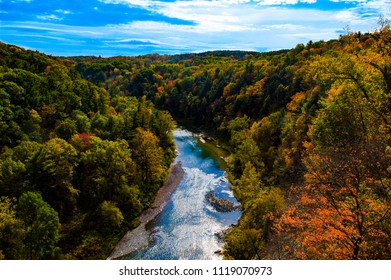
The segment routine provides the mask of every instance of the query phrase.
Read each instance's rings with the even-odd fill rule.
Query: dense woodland
[[[228,164],[230,180],[235,195],[242,205],[242,218],[225,237],[224,255],[225,259],[391,259],[391,29],[388,20],[381,19],[375,31],[365,34],[350,32],[334,40],[300,44],[293,49],[267,53],[256,53],[224,51],[172,56],[151,55],[136,57],[86,57],[56,58],[2,44],[0,56],[1,131],[0,202],[0,251],[3,258],[82,258],[103,257],[102,240],[115,240],[126,227],[134,226],[140,213],[148,204],[165,177],[167,169],[174,155],[174,146],[170,133],[173,127],[172,115],[177,120],[212,134],[230,153]]]
[[[75,69],[72,61],[47,56],[36,52],[23,50],[17,47],[1,44],[0,49],[0,196],[0,257],[7,259],[77,259],[106,258],[120,237],[131,227],[137,225],[140,213],[149,206],[156,192],[166,177],[168,168],[174,156],[175,148],[171,133],[174,123],[169,113],[157,110],[149,100],[129,96],[111,95],[104,89],[84,80]]]

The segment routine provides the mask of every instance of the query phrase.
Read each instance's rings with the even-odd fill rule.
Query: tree
[[[141,197],[139,187],[136,185],[123,185],[118,187],[113,197],[113,201],[117,203],[119,208],[127,219],[130,220],[135,218],[140,215],[142,209],[142,205],[140,201]]]
[[[22,194],[25,189],[25,173],[26,169],[24,164],[19,161],[15,161],[10,157],[6,157],[5,160],[0,161],[0,195],[3,195],[13,197],[18,197]]]
[[[24,244],[25,244],[22,256],[23,259],[48,259],[55,258],[58,252],[58,248],[56,246],[60,236],[59,232],[60,228],[60,224],[57,212],[47,203],[43,200],[40,194],[33,192],[26,192],[19,198],[17,208],[17,217],[23,221],[25,232]]]
[[[225,238],[225,242],[223,254],[226,259],[262,259],[265,254],[265,247],[269,239],[270,232],[273,227],[276,213],[280,211],[284,204],[284,199],[281,190],[277,188],[264,189],[264,188],[253,194],[253,197],[249,197],[241,203],[244,204],[242,216],[238,224],[228,234]]]
[[[248,229],[234,228],[225,239],[224,254],[224,259],[245,260],[258,259],[262,259],[262,252],[265,245],[265,241],[261,237],[260,230],[254,229]]]
[[[167,111],[163,111],[156,110],[154,111],[153,128],[153,132],[159,139],[159,143],[161,147],[165,149],[165,152],[170,154],[174,150],[174,146],[175,146],[173,138],[172,133],[171,133],[174,128],[174,122],[172,116]]]
[[[104,228],[109,229],[111,232],[112,228],[119,228],[122,223],[124,219],[124,218],[121,211],[116,205],[116,203],[109,201],[104,201],[100,204],[98,212],[99,211],[100,222]]]
[[[0,195],[2,195],[17,198],[21,195],[26,191],[33,190],[33,186],[28,182],[28,174],[27,170],[29,163],[34,156],[41,149],[41,144],[35,142],[27,141],[23,141],[22,143],[12,149],[10,149],[3,153],[0,157]]]
[[[391,187],[387,172],[383,168],[386,163],[381,161],[381,150],[377,147],[367,147],[360,150],[350,148],[349,151],[337,149],[326,155],[311,155],[306,164],[308,169],[305,186],[296,191],[299,199],[296,204],[286,211],[281,220],[280,229],[285,230],[292,236],[295,245],[290,248],[295,257],[305,259],[389,259],[391,246],[388,241],[390,236],[391,206],[388,198],[390,194]]]
[[[232,171],[235,176],[240,176],[245,168],[245,166],[249,161],[254,166],[259,174],[263,174],[264,164],[260,156],[260,151],[255,141],[251,138],[247,138],[249,139],[244,139],[241,143],[237,148],[234,154],[231,155],[229,159],[229,163]]]
[[[81,206],[92,209],[96,207],[105,200],[110,201],[114,198],[121,189],[130,186],[136,180],[135,171],[135,164],[131,157],[131,151],[128,144],[125,140],[109,141],[100,139],[96,137],[91,139],[91,148],[81,154],[81,185],[83,186],[81,194]]]
[[[77,127],[75,123],[75,122],[68,118],[60,123],[59,124],[55,129],[55,133],[57,136],[58,137],[68,141],[73,135],[77,133]]]
[[[244,202],[242,203],[247,202],[254,198],[261,190],[261,180],[256,170],[253,166],[250,161],[246,163],[243,173],[240,179],[237,183],[233,188],[235,196],[238,200]]]
[[[328,89],[327,96],[322,102],[323,108],[319,110],[309,130],[310,143],[306,143],[306,152],[305,165],[307,169],[303,186],[293,186],[292,197],[296,202],[286,210],[277,227],[284,234],[291,238],[292,243],[285,248],[297,258],[308,259],[389,259],[391,250],[389,241],[391,234],[391,205],[389,197],[391,193],[390,172],[391,159],[388,152],[390,143],[390,103],[388,86],[390,55],[384,40],[389,35],[389,25],[363,39],[357,34],[350,33],[341,39],[345,40],[342,51],[319,59],[316,63],[320,83]]]
[[[391,189],[389,168],[391,159],[387,153],[389,136],[384,128],[384,122],[371,109],[366,98],[356,98],[356,92],[352,90],[350,80],[345,83],[338,81],[328,93],[324,106],[313,121],[309,134],[311,143],[305,143],[307,156],[305,160],[306,172],[304,186],[295,186],[292,191],[297,202],[288,209],[282,217],[279,230],[290,235],[295,245],[289,248],[295,257],[306,259],[368,259],[389,258],[390,246],[388,240],[390,236],[391,205],[389,199]]]
[[[163,151],[159,144],[159,140],[152,132],[145,130],[141,128],[137,128],[136,131],[137,133],[135,137],[132,142],[134,158],[137,165],[139,169],[140,174],[143,181],[148,184],[153,184],[160,183],[163,177],[164,172],[163,165]]]
[[[88,118],[84,112],[77,110],[72,113],[73,115],[73,119],[77,129],[77,132],[82,133],[88,133],[90,130],[91,126],[89,118]]]
[[[79,192],[73,185],[73,177],[78,160],[77,157],[78,155],[76,150],[73,146],[62,139],[54,138],[44,144],[28,164],[26,168],[28,175],[29,184],[33,189],[41,192],[45,200],[49,202],[54,209],[58,212],[62,221],[69,219],[75,210]]]
[[[227,129],[231,139],[233,139],[234,138],[236,133],[239,133],[244,130],[248,128],[250,120],[248,116],[244,115],[243,117],[238,117],[232,120],[228,123]]]
[[[16,217],[15,205],[16,199],[3,196],[0,199],[0,259],[19,259],[23,245],[22,241],[24,232],[22,226],[22,221]]]

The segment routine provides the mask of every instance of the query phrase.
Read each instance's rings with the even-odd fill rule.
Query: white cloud
[[[178,1],[170,2],[149,0],[143,1],[137,0],[98,0],[107,4],[123,4],[135,7],[147,9],[148,11],[168,17],[183,20],[194,24],[190,27],[186,25],[180,28],[189,32],[208,33],[215,32],[236,32],[253,31],[259,29],[258,24],[269,20],[279,23],[289,20],[278,14],[279,10],[264,10],[268,8],[260,6],[269,6],[273,4],[296,4],[299,2],[313,3],[317,0],[220,0],[221,1],[213,0]],[[290,14],[289,19],[297,20],[296,14]],[[151,29],[151,22],[145,24],[145,28]],[[158,27],[162,24],[157,22]],[[266,13],[270,11],[272,15]]]
[[[184,26],[189,32],[225,32],[223,31],[237,32],[254,29],[251,24],[243,23],[237,15],[239,9],[243,8],[243,5],[252,1],[247,0],[236,0],[208,1],[204,0],[188,1],[177,1],[173,2],[153,1],[125,0],[99,0],[104,3],[117,4],[126,4],[128,5],[146,9],[156,14],[160,14],[170,18],[178,19],[194,23],[193,27]],[[150,26],[151,22],[146,24]]]
[[[49,15],[43,15],[37,16],[38,19],[48,21],[60,21],[64,18],[61,18],[53,14]]]
[[[302,25],[286,24],[277,24],[273,25],[265,26],[269,30],[273,30],[277,29],[284,30],[302,30],[306,29],[306,27]]]
[[[18,35],[21,36],[25,37],[40,38],[54,40],[58,41],[74,43],[82,43],[78,40],[76,40],[65,38],[58,36],[41,35],[31,34],[24,34],[22,35]]]
[[[355,10],[342,10],[344,11],[339,11],[335,13],[334,17],[338,20],[352,23],[361,21],[360,20],[360,17],[353,11]]]
[[[107,4],[127,4],[132,6],[136,6],[146,8],[152,6],[156,3],[159,3],[160,1],[141,0],[97,0],[100,2]]]
[[[391,0],[376,0],[374,1],[369,1],[364,5],[360,6],[364,9],[366,8],[368,9],[372,9],[376,11],[380,14],[381,14],[387,18],[390,18],[391,16]]]
[[[300,3],[305,3],[312,4],[317,2],[317,0],[259,0],[259,4],[262,5],[266,5],[270,6],[275,5],[294,5]]]
[[[70,14],[72,13],[68,10],[67,10],[58,9],[54,11],[57,13],[60,13],[66,15],[66,14]]]
[[[346,3],[351,2],[358,3],[362,3],[367,2],[372,0],[329,0],[329,1],[337,3],[342,2]]]
[[[34,30],[43,32],[47,32],[51,34],[65,35],[66,36],[68,35],[93,38],[91,37],[98,37],[104,35],[100,29],[102,28],[87,27],[83,26],[71,26],[55,23],[39,22],[35,22],[30,21],[26,22],[14,22],[10,24],[6,23],[2,24],[2,29],[6,30],[19,29],[23,29],[30,30],[30,34]]]

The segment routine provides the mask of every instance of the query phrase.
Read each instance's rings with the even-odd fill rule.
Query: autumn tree
[[[135,137],[132,142],[132,144],[135,162],[136,162],[142,179],[144,182],[152,184],[159,183],[164,173],[163,164],[163,151],[159,145],[159,140],[152,132],[145,130],[141,128],[136,129],[137,133]]]
[[[23,246],[22,240],[25,233],[22,226],[22,221],[16,217],[16,199],[12,199],[3,195],[0,199],[0,259],[19,259],[22,257],[21,253]]]
[[[306,185],[300,190],[296,190],[298,198],[297,203],[284,213],[280,230],[286,230],[292,235],[294,244],[287,250],[291,250],[295,257],[307,259],[368,259],[389,258],[390,246],[388,241],[390,236],[391,205],[389,201],[389,196],[391,187],[387,167],[390,163],[390,156],[384,157],[383,147],[368,147],[363,148],[335,149],[326,155],[311,155],[306,162],[308,170],[306,177]]]
[[[292,243],[285,248],[297,258],[308,259],[388,259],[390,250],[389,240],[390,236],[391,205],[389,198],[391,189],[389,168],[391,159],[388,153],[390,141],[389,126],[390,116],[387,111],[388,103],[387,83],[381,69],[368,62],[369,57],[365,45],[361,44],[356,35],[351,34],[347,37],[349,41],[337,61],[335,57],[324,57],[320,60],[330,66],[320,71],[320,80],[326,77],[327,81],[332,81],[331,86],[323,103],[323,108],[319,111],[310,128],[309,134],[311,142],[306,144],[306,155],[305,163],[306,169],[305,182],[302,187],[296,186],[292,189],[292,194],[297,202],[287,209],[277,228],[291,237]],[[382,59],[387,60],[387,54],[383,53]]]

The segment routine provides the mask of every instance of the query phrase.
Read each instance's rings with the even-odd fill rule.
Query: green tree
[[[278,188],[272,188],[268,189],[262,189],[256,193],[252,197],[245,198],[242,216],[239,222],[226,237],[226,242],[224,246],[224,257],[228,259],[263,259],[265,254],[265,247],[270,238],[270,234],[273,228],[276,213],[280,211],[284,205],[284,200],[282,191]]]
[[[131,151],[126,140],[109,141],[96,138],[91,139],[91,148],[81,154],[81,183],[83,187],[81,195],[81,207],[86,207],[92,209],[96,207],[105,200],[110,201],[116,196],[119,191],[131,185],[136,180],[135,171],[135,164],[131,157]]]
[[[60,224],[57,212],[47,203],[43,200],[40,194],[32,192],[26,192],[19,198],[17,208],[17,217],[21,219],[24,223],[25,235],[24,241],[25,247],[23,251],[22,258],[27,259],[50,259],[55,258],[58,253],[58,247],[56,247],[58,241],[60,237],[59,231],[60,229]]]
[[[256,170],[251,163],[252,162],[247,162],[244,169],[243,173],[240,179],[234,187],[234,189],[235,197],[240,201],[244,203],[249,201],[253,198],[258,195],[258,194],[261,190],[261,179]]]
[[[56,136],[63,139],[68,141],[73,135],[77,133],[77,127],[75,123],[75,122],[68,118],[67,119],[63,121],[55,128],[55,132]]]
[[[265,241],[261,237],[260,230],[254,229],[250,229],[234,228],[225,239],[224,254],[224,259],[245,260],[258,259],[262,259],[262,253],[265,246]]]
[[[90,121],[86,114],[84,112],[77,110],[72,113],[73,115],[73,119],[77,129],[78,134],[79,133],[87,133],[90,131],[91,125]]]
[[[132,185],[130,186],[125,184],[117,188],[112,200],[115,201],[118,205],[125,217],[130,220],[135,218],[140,215],[142,209],[142,205],[140,201],[140,196],[141,198],[139,187],[136,185]]]
[[[7,157],[5,160],[0,162],[0,195],[4,195],[12,197],[19,197],[24,190],[24,178],[26,169],[24,164],[19,161],[15,161],[10,158],[12,157]]]
[[[255,141],[251,138],[247,138],[241,142],[241,143],[236,149],[235,153],[230,156],[229,161],[230,166],[233,173],[238,178],[242,174],[246,164],[249,162],[254,166],[259,174],[262,175],[264,171],[264,164],[261,158],[260,151]]]
[[[100,219],[99,219],[101,224],[106,230],[109,229],[110,231],[114,228],[119,228],[122,223],[124,219],[123,215],[121,211],[116,205],[117,204],[111,201],[103,201],[100,205],[98,210]]]
[[[44,143],[40,149],[34,156],[26,167],[29,183],[33,189],[41,192],[45,200],[49,202],[58,213],[62,221],[69,219],[75,210],[79,192],[73,185],[73,177],[78,160],[77,157],[78,155],[76,150],[73,146],[62,139],[56,138]]]

